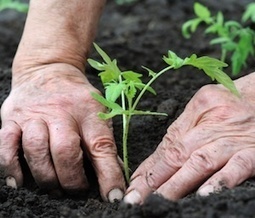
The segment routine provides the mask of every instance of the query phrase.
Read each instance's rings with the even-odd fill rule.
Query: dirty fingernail
[[[6,185],[13,188],[17,189],[17,185],[16,181],[14,177],[8,176],[6,179]]]
[[[208,186],[203,187],[197,191],[197,194],[201,196],[207,196],[211,193],[214,193],[215,191],[215,190],[214,186],[210,185],[206,185]]]
[[[113,189],[109,192],[108,197],[109,202],[114,203],[116,199],[118,201],[122,200],[122,199],[124,195],[123,191],[119,190],[121,189],[116,188],[114,189]]]
[[[133,190],[127,194],[124,198],[124,202],[128,204],[137,204],[141,203],[141,199],[142,201],[140,193],[136,190]]]

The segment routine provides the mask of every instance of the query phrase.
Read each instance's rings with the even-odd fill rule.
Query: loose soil
[[[91,188],[87,193],[81,196],[67,196],[57,197],[43,193],[37,188],[25,166],[23,167],[27,174],[24,187],[17,190],[5,186],[4,179],[0,177],[0,217],[82,217],[123,218],[158,217],[162,218],[166,217],[209,218],[221,217],[230,218],[240,218],[255,217],[255,180],[251,179],[231,190],[224,189],[221,193],[213,194],[207,197],[198,197],[193,193],[176,202],[166,200],[159,196],[150,196],[143,206],[132,206],[117,202],[113,204],[103,202],[100,197],[96,179],[91,169]],[[219,48],[207,46],[210,38],[204,36],[201,30],[195,33],[191,40],[184,39],[181,34],[181,24],[193,16],[193,5],[194,1],[190,0],[142,0],[135,4],[123,6],[117,6],[112,0],[108,2],[101,20],[96,41],[110,56],[117,59],[122,69],[131,69],[145,73],[142,69],[141,65],[149,67],[155,71],[159,70],[165,66],[161,58],[169,48],[182,57],[188,56],[194,53],[198,55],[208,55],[219,58]],[[132,171],[149,155],[153,152],[165,133],[168,126],[180,115],[186,104],[198,89],[204,85],[210,83],[209,79],[200,72],[189,68],[174,72],[170,72],[160,78],[153,86],[157,92],[157,96],[146,95],[139,107],[168,113],[168,118],[146,116],[134,118],[131,127],[129,146],[130,163]],[[23,28],[25,16],[12,11],[5,11],[0,13],[0,92],[0,104],[4,100],[10,91],[11,71],[11,65]],[[227,19],[239,20],[246,4],[253,1],[245,0],[224,0],[220,1],[206,0],[200,2],[204,3],[215,12],[219,10],[223,11]],[[121,122],[117,117],[114,121],[115,136],[121,155]],[[87,72],[88,78],[97,88],[102,89],[96,72],[88,67]],[[254,61],[249,60],[247,67],[242,71],[242,75],[254,72]],[[97,54],[92,50],[91,57],[98,58]]]

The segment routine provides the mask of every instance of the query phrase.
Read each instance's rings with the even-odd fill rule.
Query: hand
[[[14,78],[10,95],[3,104],[1,109],[2,125],[0,132],[0,171],[7,179],[7,184],[16,187],[22,186],[23,178],[20,163],[18,157],[19,150],[23,149],[25,158],[33,176],[36,182],[41,188],[52,189],[56,189],[61,188],[68,192],[83,190],[88,188],[89,184],[84,171],[83,161],[84,155],[89,158],[96,172],[100,186],[101,194],[104,200],[112,201],[115,199],[121,199],[125,188],[125,183],[123,177],[121,168],[118,161],[116,149],[110,123],[103,121],[98,118],[97,113],[105,109],[91,97],[91,92],[98,92],[87,80],[86,78],[77,68],[67,64],[49,64],[37,68]]]
[[[170,200],[176,200],[183,197],[194,190],[198,189],[197,193],[201,195],[207,195],[212,192],[220,191],[223,187],[232,188],[238,185],[248,178],[255,176],[255,91],[254,87],[255,81],[255,75],[254,73],[235,81],[236,85],[242,97],[235,96],[220,85],[208,85],[200,89],[187,105],[184,111],[176,121],[169,127],[167,132],[155,152],[142,163],[131,177],[131,183],[126,195],[124,201],[128,203],[143,203],[144,199],[151,193],[159,194]]]

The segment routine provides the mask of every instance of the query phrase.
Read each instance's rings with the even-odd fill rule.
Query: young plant
[[[225,62],[229,52],[231,55],[231,66],[233,75],[237,75],[246,64],[246,62],[249,56],[254,56],[255,48],[255,31],[248,27],[243,27],[239,22],[231,20],[227,21],[224,20],[223,12],[218,12],[216,16],[212,16],[208,8],[199,3],[194,3],[194,12],[196,17],[184,23],[182,27],[182,32],[185,38],[191,38],[191,33],[193,33],[197,30],[198,26],[202,23],[206,24],[205,34],[212,34],[217,36],[209,42],[211,45],[218,44],[221,46],[221,61]],[[255,19],[254,10],[254,4],[247,7],[246,11],[243,16],[242,20],[245,21],[250,18]]]
[[[121,71],[117,65],[117,61],[110,58],[98,45],[94,44],[95,48],[102,58],[104,62],[101,63],[95,60],[88,59],[88,63],[94,68],[100,72],[99,75],[104,86],[105,90],[105,95],[104,97],[96,93],[92,93],[93,98],[105,106],[109,110],[105,113],[99,113],[99,117],[102,119],[109,119],[120,114],[122,117],[123,125],[122,146],[123,150],[124,172],[127,181],[129,182],[128,150],[128,135],[130,122],[133,115],[162,115],[166,116],[168,114],[141,110],[137,110],[138,104],[146,91],[156,94],[155,90],[151,86],[154,81],[163,74],[172,69],[177,69],[189,65],[202,70],[213,80],[214,79],[223,85],[236,95],[238,95],[238,92],[233,82],[221,69],[227,66],[227,64],[219,60],[206,56],[202,57],[198,57],[194,54],[184,59],[180,58],[173,51],[168,51],[168,55],[163,57],[163,59],[167,65],[165,68],[158,72],[157,73],[146,67],[142,67],[148,72],[148,83],[143,83],[142,79],[143,75],[139,73],[130,70],[126,71]]]
[[[19,12],[26,13],[28,12],[28,4],[20,2],[21,1],[15,0],[0,0],[0,11],[7,9],[11,9],[15,10]]]

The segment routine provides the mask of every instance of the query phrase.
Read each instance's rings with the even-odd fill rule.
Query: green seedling
[[[123,127],[122,143],[123,153],[124,171],[126,180],[129,182],[128,150],[128,135],[130,122],[133,115],[161,115],[165,116],[168,114],[136,109],[145,92],[149,92],[156,95],[155,91],[151,86],[154,81],[163,74],[172,69],[178,69],[184,66],[192,66],[205,72],[212,80],[216,80],[227,88],[237,96],[238,92],[233,82],[228,75],[223,72],[222,68],[227,66],[227,64],[219,60],[206,56],[198,57],[194,54],[184,59],[180,58],[173,51],[168,51],[168,55],[163,57],[163,59],[167,65],[165,68],[158,72],[155,72],[147,67],[143,67],[148,73],[147,81],[145,84],[142,80],[143,74],[135,72],[130,70],[126,71],[121,71],[117,64],[117,60],[112,60],[98,45],[94,44],[95,48],[104,61],[101,63],[95,60],[88,59],[88,63],[94,68],[100,72],[99,75],[104,86],[105,90],[105,95],[104,97],[96,93],[92,93],[93,98],[105,106],[109,110],[105,113],[99,113],[99,117],[102,119],[109,119],[118,115],[122,115]]]
[[[7,9],[11,9],[15,10],[19,12],[26,13],[28,12],[28,4],[20,2],[21,1],[15,0],[0,0],[0,11]]]
[[[194,12],[196,16],[194,19],[189,20],[183,24],[182,28],[182,32],[185,38],[191,38],[191,34],[195,32],[200,24],[204,23],[207,27],[204,32],[207,34],[212,34],[217,36],[210,41],[210,45],[219,44],[221,48],[221,61],[225,62],[229,52],[231,56],[231,61],[232,75],[237,75],[246,64],[246,62],[249,56],[254,56],[255,36],[255,31],[248,27],[243,27],[241,23],[232,20],[226,21],[224,19],[223,12],[218,12],[216,16],[212,16],[208,8],[203,5],[199,3],[194,3]],[[255,18],[254,10],[255,6],[252,3],[246,10],[242,18],[242,22],[250,19],[254,20]]]
[[[249,4],[248,4],[244,13],[242,17],[242,22],[248,22],[246,21],[251,20],[254,24],[255,22],[255,3],[251,3]]]
[[[139,0],[115,0],[116,4],[121,5],[133,3]]]

